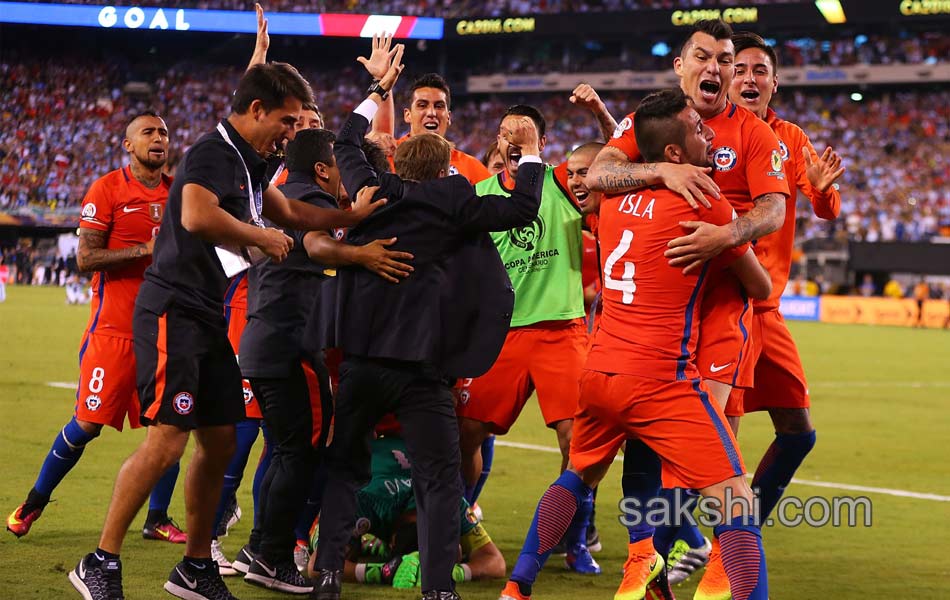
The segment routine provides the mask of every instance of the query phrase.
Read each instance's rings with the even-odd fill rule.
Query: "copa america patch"
[[[101,398],[95,394],[91,394],[85,398],[84,402],[86,407],[88,411],[94,412],[98,410],[101,406]]]
[[[95,204],[90,202],[84,205],[81,212],[81,218],[94,218],[96,214],[97,210]]]
[[[724,146],[715,150],[714,155],[714,162],[716,170],[720,172],[727,172],[733,169],[737,163],[738,158],[735,150],[728,146]]]
[[[183,392],[178,394],[174,397],[173,404],[175,411],[182,415],[186,415],[192,412],[194,405],[194,401],[193,396],[189,393]]]
[[[615,129],[612,137],[616,139],[621,137],[624,133],[626,131],[632,128],[633,124],[633,120],[628,116],[623,119],[617,126]]]

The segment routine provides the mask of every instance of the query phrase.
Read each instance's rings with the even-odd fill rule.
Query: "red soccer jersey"
[[[807,178],[805,162],[802,155],[802,148],[806,148],[814,160],[818,160],[818,155],[804,131],[795,124],[780,119],[773,110],[769,109],[765,120],[778,136],[786,177],[790,185],[795,187],[808,197],[817,216],[824,219],[835,219],[840,212],[840,195],[833,185],[825,192],[821,192],[813,187]],[[756,256],[770,274],[773,285],[772,295],[766,300],[757,300],[752,304],[756,312],[778,309],[780,298],[788,282],[795,232],[796,197],[792,195],[787,199],[785,220],[782,229],[759,240],[755,247]]]
[[[754,199],[767,193],[781,193],[788,197],[789,189],[782,166],[780,147],[776,135],[768,125],[747,109],[729,103],[724,111],[711,119],[703,121],[716,132],[713,142],[715,150],[713,179],[720,188],[721,193],[730,203],[740,216],[752,208]],[[633,127],[634,113],[630,113],[619,125],[608,145],[624,152],[631,161],[638,162],[642,160],[636,141]]]
[[[463,176],[473,185],[492,176],[486,167],[476,158],[453,147],[451,151],[450,160],[450,171],[449,175],[460,174]],[[408,134],[396,139],[396,146],[400,145],[410,137]],[[391,167],[395,169],[393,157],[389,157]]]
[[[704,220],[718,225],[731,222],[735,212],[725,203],[712,201],[712,208],[694,210],[678,195],[663,187],[604,199],[600,211],[599,236],[602,250],[603,288],[603,310],[585,368],[603,372],[644,376],[668,381],[699,377],[694,358],[698,335],[699,313],[704,287],[710,271],[722,270],[748,249],[748,244],[732,249],[704,266],[700,275],[684,276],[681,269],[670,266],[664,254],[669,240],[682,235],[681,221]]]
[[[106,248],[110,250],[126,248],[147,242],[157,236],[172,180],[163,176],[161,183],[154,189],[147,188],[133,176],[129,166],[107,174],[94,182],[84,198],[79,227],[107,232],[108,236]],[[135,301],[146,268],[152,261],[148,258],[143,258],[123,267],[95,273],[92,280],[93,297],[91,303],[91,314],[87,332],[132,339],[132,318]]]

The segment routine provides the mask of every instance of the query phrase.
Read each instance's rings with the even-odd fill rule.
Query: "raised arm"
[[[396,49],[391,47],[393,36],[385,33],[373,35],[371,58],[358,57],[357,61],[363,65],[376,82],[384,78],[395,55]],[[395,111],[393,95],[389,94],[380,105],[372,124],[372,132],[377,135],[382,134],[395,135]]]
[[[269,48],[268,22],[264,15],[263,7],[258,3],[254,3],[257,16],[257,32],[255,48],[247,68],[248,70],[255,65],[266,63],[267,52]]]
[[[368,162],[362,150],[361,146],[370,124],[375,118],[384,100],[382,95],[388,96],[403,69],[401,61],[404,49],[403,45],[399,44],[391,51],[383,51],[374,38],[374,51],[371,60],[359,57],[360,62],[372,64],[374,60],[386,60],[388,67],[378,82],[378,87],[383,94],[374,91],[357,107],[347,120],[337,137],[334,147],[334,154],[338,164],[345,189],[353,193],[365,187],[378,185],[378,175]]]
[[[597,120],[604,139],[609,141],[617,128],[617,123],[595,90],[589,84],[583,83],[577,86],[573,91],[569,99],[574,104],[586,108],[591,111]]]
[[[834,184],[845,172],[841,158],[829,145],[819,158],[811,143],[806,139],[802,149],[803,156],[799,167],[803,172],[798,176],[799,186],[809,199],[815,213],[819,218],[830,220],[837,218],[840,213],[841,203],[840,195]]]

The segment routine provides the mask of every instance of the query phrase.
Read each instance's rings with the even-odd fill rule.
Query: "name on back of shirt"
[[[624,196],[618,206],[618,212],[652,220],[655,201],[656,200],[652,198],[647,201],[642,194],[631,193]]]

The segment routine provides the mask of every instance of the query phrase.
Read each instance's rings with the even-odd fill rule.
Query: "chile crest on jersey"
[[[727,172],[731,170],[736,166],[738,159],[737,153],[733,148],[726,146],[722,146],[714,151],[713,159],[716,170],[720,172]]]

